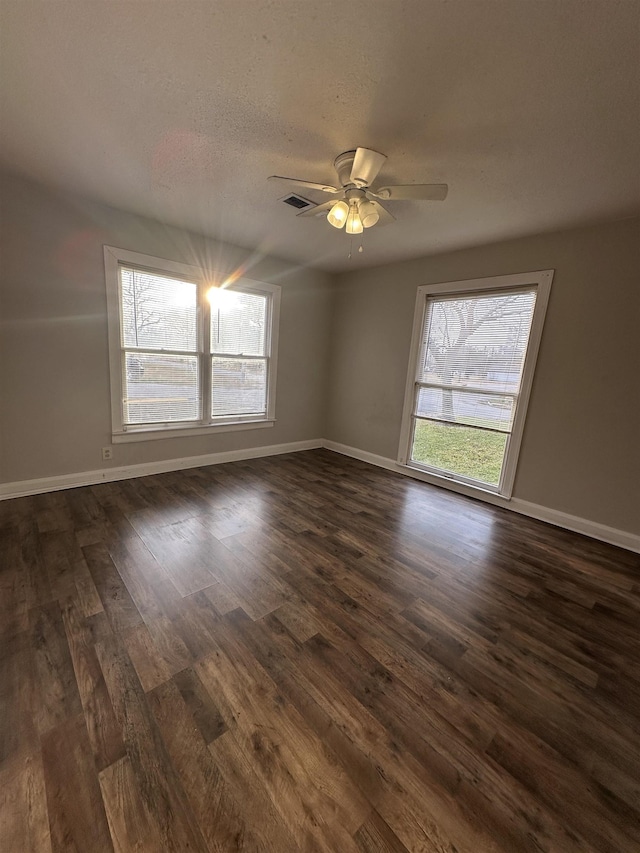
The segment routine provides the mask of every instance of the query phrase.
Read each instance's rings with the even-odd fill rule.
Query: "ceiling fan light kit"
[[[386,160],[386,156],[370,149],[360,147],[340,154],[333,162],[339,179],[340,187],[280,176],[270,176],[269,180],[281,181],[332,194],[339,194],[335,201],[322,203],[301,212],[297,216],[318,216],[325,213],[329,224],[338,229],[344,228],[348,234],[361,234],[364,228],[369,228],[379,223],[383,225],[395,221],[391,213],[381,204],[380,199],[393,202],[397,200],[442,201],[447,197],[448,188],[447,184],[412,184],[374,188],[373,184]]]
[[[379,221],[379,214],[374,204],[365,198],[354,198],[349,200],[349,205],[344,201],[338,201],[332,206],[327,215],[328,222],[338,230],[346,225],[346,232],[352,234],[361,233],[363,229],[371,227]]]

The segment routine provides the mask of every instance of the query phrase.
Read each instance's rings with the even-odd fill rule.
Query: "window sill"
[[[198,425],[190,426],[180,425],[168,427],[164,426],[154,427],[130,428],[125,431],[112,433],[112,444],[119,444],[160,439],[181,438],[212,434],[273,427],[275,423],[274,419],[264,420],[233,422],[210,425]]]
[[[411,476],[433,485],[444,487],[461,494],[491,501],[491,498],[497,498],[496,503],[507,502],[511,499],[511,492],[500,492],[498,487],[493,487],[489,485],[483,485],[464,481],[455,477],[437,473],[422,466],[411,463],[398,461],[399,467],[407,469],[411,472]]]

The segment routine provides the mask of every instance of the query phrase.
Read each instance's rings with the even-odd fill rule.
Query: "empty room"
[[[621,0],[0,0],[0,850],[13,853],[634,853],[640,846],[640,1]]]

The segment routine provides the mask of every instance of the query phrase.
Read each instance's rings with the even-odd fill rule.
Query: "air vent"
[[[296,194],[291,193],[282,198],[281,201],[290,206],[298,210],[301,210],[310,207],[314,205],[314,203]]]

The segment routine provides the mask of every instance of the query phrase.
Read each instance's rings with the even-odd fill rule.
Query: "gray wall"
[[[416,292],[418,285],[551,268],[556,269],[530,403],[514,491],[515,497],[633,533],[640,533],[640,220],[626,220],[618,223],[533,237],[344,274],[337,281],[332,329],[330,397],[326,439],[396,460]]]
[[[0,483],[138,463],[318,438],[323,437],[327,375],[331,291],[329,275],[227,245],[219,244],[154,221],[51,192],[7,173],[1,176],[2,216],[0,227]],[[101,462],[101,447],[111,444],[108,354],[103,243],[188,263],[203,263],[219,281],[242,264],[248,264],[246,276],[282,285],[282,293],[276,411],[277,423],[273,428],[115,445],[113,463]]]

